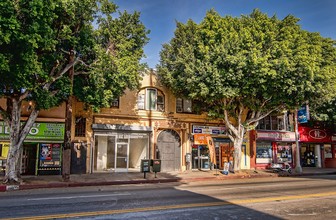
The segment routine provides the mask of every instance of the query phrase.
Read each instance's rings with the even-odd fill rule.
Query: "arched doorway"
[[[179,135],[176,131],[169,129],[165,130],[163,130],[159,135],[157,139],[157,148],[158,148],[161,161],[161,171],[167,172],[168,171],[176,171],[180,170],[181,154],[181,140]]]

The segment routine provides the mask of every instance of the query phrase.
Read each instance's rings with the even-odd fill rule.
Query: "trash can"
[[[156,173],[156,172],[160,172],[161,170],[161,160],[157,159],[153,159],[155,160],[152,160],[152,171]]]

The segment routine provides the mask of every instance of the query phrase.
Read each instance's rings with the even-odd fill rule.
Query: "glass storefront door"
[[[204,145],[194,145],[192,149],[192,157],[193,161],[192,168],[195,169],[203,170],[204,169],[210,169],[210,165],[209,150],[208,146]]]
[[[116,146],[116,151],[115,149],[116,155],[116,168],[115,166],[116,171],[124,171],[128,169],[128,160],[129,152],[128,154],[129,148],[129,144],[127,143],[117,143]]]

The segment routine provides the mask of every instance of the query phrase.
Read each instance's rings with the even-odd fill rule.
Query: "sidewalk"
[[[267,170],[243,170],[238,173],[231,173],[225,175],[216,170],[208,171],[191,170],[182,172],[177,172],[157,173],[155,178],[155,173],[146,173],[146,177],[143,173],[138,172],[118,173],[112,172],[88,174],[72,174],[70,177],[70,181],[66,182],[63,181],[61,175],[26,176],[22,176],[23,182],[21,185],[5,185],[0,182],[0,192],[3,192],[13,190],[22,190],[42,188],[51,188],[70,187],[89,186],[110,185],[133,184],[160,183],[173,182],[186,182],[208,180],[221,180],[230,179],[253,178],[289,176],[302,176],[329,175],[336,174],[336,169],[332,168],[306,168],[306,166],[301,174],[274,173]]]

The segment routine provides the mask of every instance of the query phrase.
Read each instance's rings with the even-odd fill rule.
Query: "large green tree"
[[[147,36],[148,31],[140,21],[138,12],[131,14],[121,12],[115,16],[117,12],[117,6],[108,0],[5,0],[0,3],[0,97],[7,100],[6,105],[0,107],[1,118],[10,126],[10,148],[7,159],[5,181],[20,181],[20,153],[23,142],[37,117],[40,110],[56,106],[68,99],[72,92],[72,81],[67,74],[71,69],[75,76],[74,83],[74,94],[89,106],[96,110],[109,104],[111,100],[119,96],[127,88],[133,89],[139,85],[139,72],[142,67],[139,60],[144,56],[143,49],[148,40]],[[21,122],[21,112],[22,104],[25,100],[33,103],[30,115],[27,120]]]
[[[234,170],[238,171],[240,167],[241,150],[244,134],[250,129],[254,129],[260,119],[272,113],[286,109],[294,109],[311,98],[322,98],[326,94],[334,92],[335,80],[335,41],[324,38],[317,33],[312,33],[302,30],[298,24],[299,19],[289,15],[280,21],[276,16],[270,17],[258,10],[254,10],[250,15],[238,17],[227,16],[223,17],[213,10],[209,10],[201,23],[197,24],[191,20],[186,23],[177,23],[175,34],[171,41],[163,46],[160,55],[160,64],[156,67],[163,83],[177,95],[192,99],[200,110],[206,111],[210,117],[223,119],[228,129],[230,138],[234,144]]]

